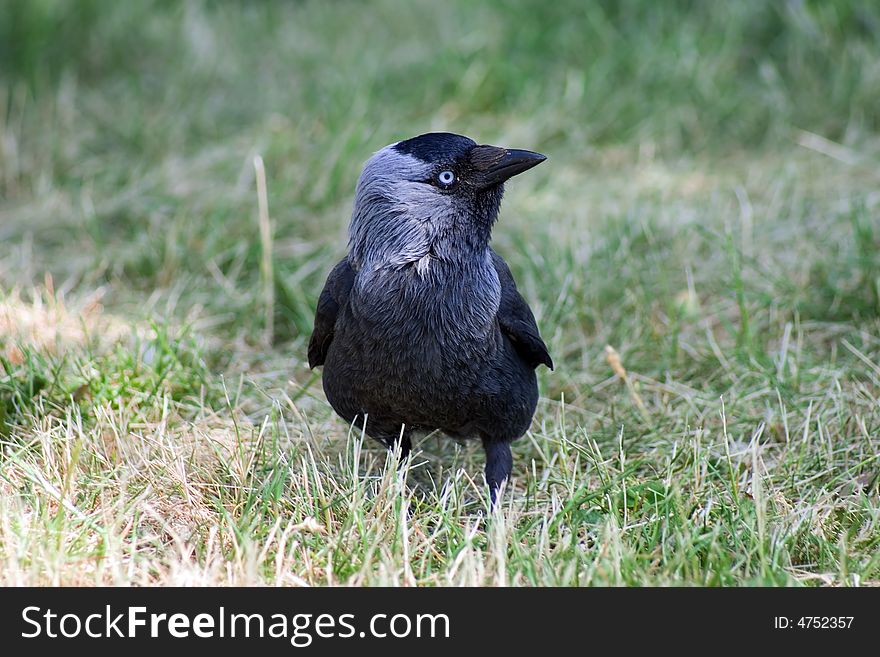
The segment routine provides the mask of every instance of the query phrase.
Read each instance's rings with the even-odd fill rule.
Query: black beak
[[[478,186],[483,189],[502,183],[510,178],[536,166],[547,159],[544,155],[531,151],[515,149],[504,149],[491,146],[476,146],[471,153],[471,160],[478,173],[476,177]]]

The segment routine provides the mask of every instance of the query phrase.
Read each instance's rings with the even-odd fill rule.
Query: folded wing
[[[319,298],[316,313],[313,332],[309,341],[308,356],[310,369],[324,364],[330,346],[334,336],[336,320],[340,309],[347,304],[349,295],[354,279],[354,271],[351,267],[346,257],[336,265],[329,275]]]
[[[501,284],[501,301],[498,313],[499,324],[502,331],[510,340],[519,356],[531,367],[536,368],[540,363],[553,370],[553,362],[545,344],[541,337],[532,312],[527,303],[519,293],[509,267],[498,254],[492,251],[493,262]]]

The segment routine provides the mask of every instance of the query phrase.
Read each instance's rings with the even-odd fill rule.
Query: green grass
[[[0,0],[0,582],[5,584],[860,585],[880,583],[880,13],[870,2],[467,2],[131,3]],[[343,251],[353,189],[363,160],[386,143],[432,129],[450,129],[485,142],[539,150],[549,162],[510,185],[494,239],[535,312],[558,368],[539,373],[542,396],[531,432],[516,444],[514,472],[501,512],[486,518],[481,449],[437,436],[423,438],[403,479],[388,454],[334,416],[304,355],[316,299],[326,274]],[[264,261],[253,160],[265,160],[273,238],[271,261]],[[605,355],[613,345],[627,374],[623,381]],[[271,300],[272,341],[266,342],[267,301]]]

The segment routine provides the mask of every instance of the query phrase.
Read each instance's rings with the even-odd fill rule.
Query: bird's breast
[[[350,319],[358,334],[347,337],[369,344],[374,352],[383,353],[392,360],[420,361],[424,364],[438,361],[452,363],[495,348],[497,328],[496,320],[501,294],[497,273],[492,266],[453,267],[438,258],[429,263],[416,262],[407,267],[359,273],[349,300]]]

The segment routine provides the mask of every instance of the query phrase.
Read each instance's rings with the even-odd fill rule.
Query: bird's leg
[[[406,427],[402,427],[400,432],[396,434],[385,434],[379,439],[391,452],[399,448],[399,456],[398,467],[402,467],[406,461],[411,452],[412,447],[411,436],[411,431],[407,430]]]
[[[412,447],[411,436],[411,432],[403,425],[399,434],[389,440],[389,449],[393,450],[399,449],[397,472],[402,481],[406,481],[408,474],[407,468]],[[407,513],[407,518],[411,518],[413,512],[408,495],[402,491],[403,502]],[[406,486],[407,490],[410,487]]]
[[[499,491],[502,484],[508,479],[512,469],[512,456],[509,443],[502,440],[483,439],[483,444],[486,454],[485,477],[490,489],[490,508],[494,509],[496,505]]]
[[[406,462],[411,452],[412,447],[411,436],[410,432],[403,430],[395,442],[395,443],[399,448],[399,462],[401,465]]]

